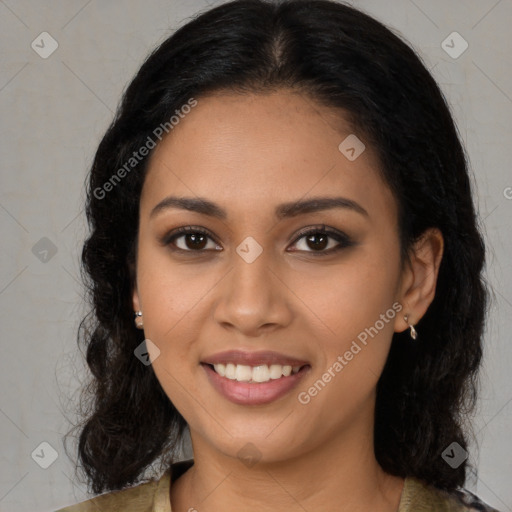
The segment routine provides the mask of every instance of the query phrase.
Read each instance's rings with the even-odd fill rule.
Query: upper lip
[[[229,351],[220,352],[205,358],[202,362],[208,364],[224,364],[231,363],[252,366],[256,366],[265,364],[269,365],[276,364],[280,365],[301,366],[310,364],[306,361],[272,351],[268,351],[250,352],[238,350],[227,350]]]

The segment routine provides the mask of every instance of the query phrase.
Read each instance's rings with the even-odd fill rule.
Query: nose
[[[287,286],[285,277],[279,273],[278,266],[272,263],[264,250],[256,260],[248,263],[234,251],[231,269],[214,292],[217,294],[214,310],[214,318],[217,323],[228,329],[236,330],[248,337],[256,337],[266,332],[287,326],[292,320],[292,301],[293,294]]]

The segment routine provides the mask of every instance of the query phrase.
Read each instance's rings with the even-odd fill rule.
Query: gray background
[[[0,65],[1,153],[0,224],[2,236],[0,278],[0,322],[2,339],[0,421],[0,510],[16,512],[52,510],[87,498],[85,484],[75,481],[73,467],[63,450],[62,435],[68,430],[80,385],[84,378],[83,362],[75,341],[78,323],[84,311],[78,261],[81,243],[86,232],[83,211],[83,181],[100,138],[111,120],[122,91],[149,51],[191,16],[209,6],[206,0],[147,0],[143,1],[79,0],[0,0]],[[418,50],[445,92],[455,115],[474,170],[478,205],[490,251],[486,274],[495,294],[486,335],[481,399],[474,429],[479,448],[473,447],[470,457],[480,472],[467,486],[501,511],[512,511],[512,468],[511,445],[512,394],[510,372],[512,353],[509,334],[512,327],[512,232],[510,224],[512,211],[511,134],[512,103],[511,42],[512,0],[359,0],[351,2],[402,33]],[[470,44],[466,52],[454,59],[442,49],[442,42],[455,30]],[[43,32],[47,32],[59,43],[56,51],[44,60],[30,45]],[[462,49],[461,41],[447,39],[454,51]],[[44,52],[51,48],[47,38]],[[53,462],[46,470],[39,466]]]

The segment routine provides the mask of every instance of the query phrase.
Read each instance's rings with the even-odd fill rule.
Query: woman
[[[462,425],[474,403],[487,296],[482,277],[484,247],[473,205],[466,161],[454,124],[438,86],[410,47],[377,21],[348,6],[324,0],[271,2],[240,0],[211,9],[177,31],[148,58],[128,88],[116,118],[100,143],[90,174],[87,213],[91,231],[82,254],[92,293],[93,309],[82,330],[93,380],[84,397],[90,405],[79,436],[79,457],[93,492],[105,494],[61,511],[103,510],[188,511],[274,510],[344,511],[493,510],[463,489],[468,466],[467,439]],[[177,463],[175,454],[187,425],[190,431],[194,459]],[[143,472],[157,460],[163,475],[143,480]]]

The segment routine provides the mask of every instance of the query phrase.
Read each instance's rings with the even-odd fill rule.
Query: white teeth
[[[218,365],[214,365],[214,367],[216,371],[219,375],[224,376],[226,375],[226,365],[224,364],[216,364]]]
[[[262,366],[257,366],[252,369],[251,376],[253,381],[258,382],[265,382],[269,381],[271,377],[270,372],[270,371],[267,365],[260,365]]]
[[[234,364],[228,363],[225,368],[225,374],[224,376],[230,379],[236,379],[236,367]]]
[[[239,381],[247,382],[251,380],[252,378],[252,370],[250,366],[242,365],[236,365],[236,380]]]
[[[273,364],[269,366],[267,365],[261,365],[252,367],[247,365],[236,365],[232,363],[226,364],[214,364],[213,367],[218,374],[231,380],[236,380],[242,382],[255,382],[262,383],[270,381],[272,379],[278,379],[284,376],[286,377],[296,373],[300,370],[301,366],[281,365]]]
[[[282,374],[282,369],[284,368],[280,365],[271,365],[270,368],[270,378],[272,379],[276,379],[281,378]]]

